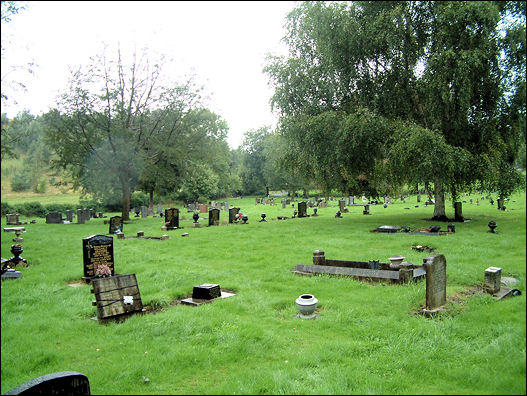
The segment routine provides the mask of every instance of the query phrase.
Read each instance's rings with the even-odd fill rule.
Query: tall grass
[[[526,394],[525,367],[525,193],[512,196],[504,213],[486,201],[463,205],[463,215],[472,221],[456,224],[456,234],[438,236],[369,233],[382,224],[429,227],[433,208],[415,204],[415,198],[384,208],[380,205],[370,207],[371,216],[362,215],[362,207],[354,207],[340,219],[334,218],[338,203],[318,211],[320,216],[279,221],[276,216],[292,216],[292,207],[255,205],[253,197],[228,201],[249,215],[249,224],[193,228],[191,214],[181,210],[183,230],[161,231],[162,218],[135,219],[124,225],[125,236],[134,236],[140,229],[148,236],[171,235],[169,240],[114,239],[116,273],[136,273],[143,304],[161,308],[160,312],[133,316],[123,322],[104,325],[90,319],[97,315],[89,285],[70,287],[67,283],[79,281],[82,275],[82,237],[109,232],[102,219],[93,219],[83,225],[44,225],[44,219],[26,227],[23,256],[32,265],[22,269],[23,279],[2,282],[2,356],[1,387],[2,393],[32,378],[57,371],[75,370],[88,375],[92,393],[99,394]],[[365,261],[399,255],[418,265],[429,253],[420,253],[410,248],[417,244],[434,247],[434,254],[444,254],[447,261],[447,313],[430,320],[415,313],[425,301],[425,282],[406,285],[372,284],[343,277],[293,275],[290,270],[297,264],[311,264],[313,250],[323,249],[327,258]],[[467,294],[468,287],[482,285],[486,267],[503,267],[502,276],[514,276],[523,295],[500,301],[481,293]],[[176,300],[188,296],[195,285],[218,282],[223,289],[233,290],[237,295],[197,307],[176,304]],[[317,320],[298,320],[295,299],[302,293],[312,293],[320,300]],[[2,258],[10,257],[11,234],[2,234]],[[497,234],[489,234],[487,224],[492,219],[498,223]],[[259,222],[261,212],[266,212],[268,222]],[[453,209],[449,206],[447,215],[453,217]],[[221,219],[229,218],[222,210]]]

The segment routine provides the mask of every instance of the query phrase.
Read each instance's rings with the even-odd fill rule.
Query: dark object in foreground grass
[[[86,375],[73,371],[65,371],[45,375],[32,379],[16,387],[5,393],[5,395],[87,395],[91,395],[89,381]]]

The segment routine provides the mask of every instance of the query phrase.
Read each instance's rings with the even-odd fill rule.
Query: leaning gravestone
[[[234,207],[229,209],[229,224],[230,224],[234,223],[236,215],[239,213],[240,208]]]
[[[95,275],[98,265],[105,265],[109,267],[112,277],[114,274],[114,262],[113,241],[113,237],[102,235],[93,235],[89,237],[83,238],[82,242],[83,250],[83,259],[84,273],[83,280],[89,282]]]
[[[439,310],[446,302],[446,261],[444,255],[435,255],[437,256],[423,258],[423,263],[426,270],[426,310],[432,311]]]
[[[121,216],[114,216],[110,218],[109,225],[109,234],[114,234],[119,229],[122,233],[123,231],[123,221]]]
[[[171,230],[178,229],[179,227],[179,209],[177,208],[170,208],[165,210],[165,222],[166,228],[167,230]]]
[[[73,371],[66,371],[62,372],[58,372],[41,376],[30,380],[5,393],[5,395],[91,395],[89,381],[86,375]]]
[[[63,220],[62,219],[62,213],[60,212],[54,211],[47,214],[46,215],[46,223],[49,224],[62,224]]]
[[[303,201],[298,203],[298,217],[307,217],[307,203]]]
[[[135,273],[102,278],[94,278],[91,283],[93,287],[92,292],[95,296],[96,300],[91,303],[97,307],[97,319],[101,320],[132,313],[144,310]]]
[[[219,225],[219,222],[220,210],[216,208],[213,208],[209,210],[209,226],[215,225]]]

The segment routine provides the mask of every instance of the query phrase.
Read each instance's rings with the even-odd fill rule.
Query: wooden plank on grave
[[[95,295],[97,308],[97,318],[103,319],[119,315],[130,313],[137,311],[142,311],[143,306],[135,274],[125,274],[102,278],[96,278],[92,279],[93,291]],[[126,295],[128,301],[131,296],[131,304],[127,304],[124,298]]]

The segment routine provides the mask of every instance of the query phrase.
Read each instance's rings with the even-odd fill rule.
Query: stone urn
[[[318,299],[317,299],[311,294],[301,294],[296,300],[296,305],[300,312],[300,317],[305,319],[314,318],[315,316],[314,312],[316,308],[318,303]]]
[[[242,218],[243,223],[241,224],[248,224],[247,221],[248,221],[248,217],[247,215],[243,215]]]
[[[264,219],[266,218],[266,213],[262,213],[261,215],[261,219],[260,222],[264,222],[268,220]]]
[[[398,269],[401,267],[402,263],[405,258],[404,256],[394,256],[389,258],[390,262],[390,268],[394,269]]]
[[[490,233],[496,233],[495,228],[497,227],[497,223],[493,220],[488,223],[488,227],[490,228]]]
[[[199,215],[196,211],[193,215],[193,217],[194,223],[198,223]]]

